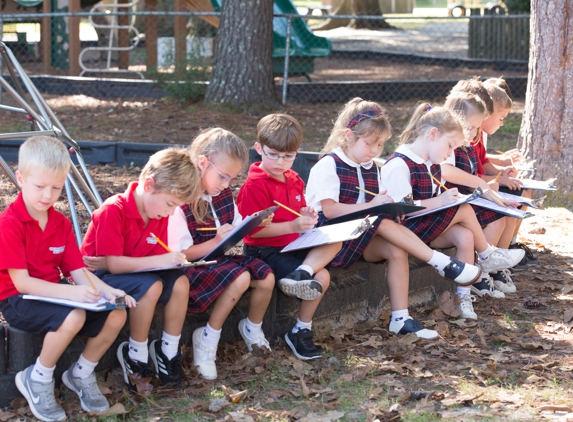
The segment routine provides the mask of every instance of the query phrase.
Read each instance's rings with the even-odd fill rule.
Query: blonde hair
[[[180,148],[172,147],[157,152],[150,157],[147,163],[142,170],[139,179],[141,184],[150,176],[154,181],[153,192],[166,193],[173,195],[185,203],[190,203],[196,200],[200,194],[200,184],[198,172],[192,158],[191,152],[186,148]]]
[[[452,89],[449,93],[460,92],[467,92],[475,95],[479,97],[485,104],[488,115],[493,114],[494,110],[494,104],[492,99],[490,95],[484,85],[484,83],[479,80],[478,77],[472,77],[474,78],[459,81]]]
[[[356,97],[345,104],[339,113],[327,142],[321,152],[327,154],[339,147],[346,151],[347,146],[353,146],[348,144],[345,135],[346,129],[350,129],[354,135],[354,141],[361,137],[367,137],[376,134],[381,137],[384,133],[388,133],[388,138],[391,134],[391,126],[386,117],[384,116],[382,107],[378,103],[371,101],[366,101]]]
[[[482,100],[476,95],[467,92],[463,92],[453,92],[449,94],[444,105],[445,108],[458,115],[463,124],[470,115],[475,114],[479,114],[487,118],[487,112],[486,107]],[[478,129],[478,132],[474,138],[469,140],[471,142],[475,142],[480,133],[481,129]]]
[[[212,128],[202,131],[192,142],[190,148],[191,154],[196,166],[200,157],[203,156],[212,161],[216,161],[224,155],[228,159],[235,160],[241,163],[242,169],[247,165],[249,157],[248,149],[243,141],[236,135],[231,132],[221,128]],[[195,219],[202,223],[206,217],[210,217],[210,207],[208,202],[199,197],[191,206]]]
[[[65,145],[60,141],[53,137],[42,135],[29,137],[20,147],[18,155],[18,171],[24,175],[34,168],[38,168],[52,174],[60,174],[69,172],[71,164],[69,153]]]
[[[257,137],[260,144],[279,152],[293,152],[298,151],[302,143],[303,137],[302,128],[299,122],[292,116],[284,114],[271,114],[262,118],[257,125]]]
[[[418,139],[424,136],[433,128],[437,128],[440,133],[458,132],[463,135],[463,126],[460,118],[458,115],[443,107],[433,107],[427,102],[419,104],[405,129],[400,137],[400,144],[409,144],[413,143]]]
[[[501,88],[496,85],[492,83],[485,83],[484,86],[493,101],[495,106],[494,108],[498,110],[510,110],[512,107],[512,101],[508,94]]]
[[[491,84],[495,85],[500,88],[503,89],[510,99],[513,101],[513,96],[510,88],[506,81],[503,77],[499,77],[501,78],[489,78],[483,82],[485,83],[483,84]]]

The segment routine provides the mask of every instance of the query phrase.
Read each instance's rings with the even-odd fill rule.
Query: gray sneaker
[[[77,394],[80,400],[82,409],[87,412],[93,411],[100,412],[109,408],[109,404],[107,400],[100,391],[97,382],[95,372],[92,372],[88,378],[84,379],[73,376],[73,369],[76,364],[74,362],[69,369],[63,373],[62,378],[63,383],[71,390]]]
[[[66,419],[66,414],[62,408],[56,401],[54,393],[55,384],[54,380],[46,384],[34,381],[30,378],[34,365],[32,365],[24,370],[17,373],[15,379],[15,383],[18,389],[27,400],[30,408],[35,417],[43,421],[61,421]]]

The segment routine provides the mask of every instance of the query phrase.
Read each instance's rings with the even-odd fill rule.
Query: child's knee
[[[124,310],[112,310],[109,315],[104,326],[106,328],[117,333],[120,331],[125,324],[127,317],[127,312]]]
[[[319,282],[320,282],[323,288],[323,294],[329,288],[330,284],[330,275],[329,271],[325,269],[321,269],[315,274],[314,278]]]
[[[186,299],[188,296],[190,288],[189,279],[185,276],[180,276],[176,281],[173,288],[173,292],[178,295],[183,295]]]
[[[245,291],[246,292],[249,287],[251,283],[251,277],[249,271],[245,271],[239,275],[229,286],[230,290],[232,290],[242,295]]]
[[[272,293],[273,290],[275,285],[275,278],[273,273],[270,273],[268,276],[261,280],[258,280],[250,285],[256,289],[267,291],[271,293]]]
[[[86,320],[86,314],[85,310],[81,309],[75,309],[69,313],[60,326],[58,330],[66,331],[74,334],[80,331],[84,325]]]
[[[408,260],[408,253],[402,249],[394,245],[390,244],[388,244],[387,255],[387,259],[389,260],[401,262],[407,262]]]
[[[145,300],[146,299],[151,301],[156,302],[158,301],[163,291],[163,283],[160,281],[156,281],[146,292],[141,299]]]

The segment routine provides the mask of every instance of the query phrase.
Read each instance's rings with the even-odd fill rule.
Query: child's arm
[[[313,228],[317,219],[310,216],[303,216],[290,221],[277,223],[272,222],[267,226],[263,228],[255,234],[251,234],[251,237],[256,238],[264,238],[280,236],[295,233],[302,233]]]
[[[100,279],[95,274],[89,273],[86,268],[81,268],[70,272],[70,274],[74,282],[78,286],[87,286],[91,287],[93,285],[98,293],[100,292],[105,299],[112,301],[120,297],[125,297],[125,302],[128,307],[136,307],[136,302],[134,298],[126,294],[123,290],[114,288],[108,285]]]
[[[394,202],[392,198],[384,191],[373,198],[371,202],[356,204],[343,204],[331,199],[325,199],[321,201],[322,210],[326,218],[330,219],[353,212],[373,207],[374,206]]]
[[[508,167],[500,167],[495,165],[491,163],[484,163],[484,169],[487,173],[481,177],[487,181],[494,180],[499,172],[502,171],[502,174],[498,180],[499,184],[507,187],[513,190],[520,189],[523,184],[522,181],[512,176],[516,175],[517,173],[516,169],[512,166]]]
[[[116,274],[127,273],[144,270],[152,268],[167,268],[176,267],[185,263],[186,259],[183,253],[174,251],[164,254],[151,256],[141,257],[115,256],[108,255],[106,258],[107,267],[111,273]]]
[[[188,248],[182,251],[186,257],[190,261],[195,261],[200,259],[206,255],[214,249],[234,228],[234,226],[230,224],[225,224],[217,229],[217,233],[215,237],[205,242],[197,244],[194,244]]]
[[[466,172],[450,164],[446,164],[442,163],[441,166],[442,174],[442,178],[450,183],[454,183],[458,185],[466,186],[474,189],[478,187],[482,188],[483,190],[490,189],[497,191],[500,185],[496,182],[487,183],[486,181],[476,176]]]

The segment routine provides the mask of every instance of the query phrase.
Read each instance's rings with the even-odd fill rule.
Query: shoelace
[[[93,380],[95,381],[88,384],[83,384],[83,386],[87,392],[87,394],[90,398],[94,398],[99,396],[103,397],[103,396],[100,391],[97,384],[97,381]]]
[[[474,302],[478,299],[477,298],[475,295],[467,294],[465,295],[460,297],[461,299],[460,306],[462,306],[466,307],[469,305],[473,306],[472,302]]]
[[[508,269],[501,269],[500,272],[505,281],[505,283],[510,284],[514,284],[511,273]]]
[[[47,408],[51,410],[53,410],[59,407],[56,400],[54,393],[52,389],[47,390],[43,391],[37,393],[42,399],[45,403]]]
[[[303,346],[304,348],[308,350],[312,350],[316,349],[316,347],[313,342],[312,339],[312,332],[309,331],[308,334],[304,333],[301,334],[304,334],[299,336],[299,341]]]
[[[181,355],[178,353],[175,357],[170,360],[165,360],[164,363],[167,369],[168,373],[173,375],[177,377],[179,377],[181,373],[181,366],[180,361]]]

